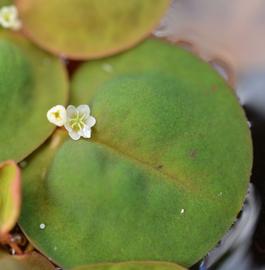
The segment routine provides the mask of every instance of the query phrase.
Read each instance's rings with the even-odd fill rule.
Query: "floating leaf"
[[[80,265],[111,262],[142,261],[161,261],[176,262],[182,265],[190,266],[206,254],[218,241],[224,233],[231,226],[242,206],[248,183],[252,160],[252,152],[250,134],[244,114],[234,94],[224,81],[210,66],[184,50],[162,42],[149,40],[131,51],[108,59],[86,63],[75,75],[73,86],[72,101],[90,104],[97,123],[93,131],[92,140],[73,141],[69,138],[56,133],[54,138],[28,160],[28,165],[23,172],[24,182],[24,202],[20,224],[33,243],[49,257],[59,264],[67,268]],[[108,64],[113,70],[107,69],[102,64]],[[45,224],[45,229],[40,230],[40,224]]]
[[[12,5],[13,4],[13,0],[1,0],[0,3],[0,8],[4,6]]]
[[[3,236],[11,230],[15,225],[18,219],[20,213],[21,199],[21,193],[20,186],[21,182],[20,175],[20,171],[15,162],[11,161],[6,161],[0,164],[0,223],[0,237]]]
[[[106,264],[100,264],[84,266],[78,267],[71,270],[186,270],[182,267],[172,263],[156,262],[126,262],[126,263]]]
[[[112,0],[111,3],[107,0],[56,0],[17,0],[16,2],[24,27],[24,31],[28,36],[42,47],[54,53],[75,59],[97,58],[116,53],[133,46],[149,34],[159,22],[160,18],[164,15],[166,9],[169,5],[169,0],[151,0],[132,0],[128,1],[120,0]]]
[[[9,34],[3,31],[0,34],[0,120],[1,124],[0,141],[0,161],[11,159],[18,161],[22,160],[44,142],[53,131],[55,127],[47,121],[46,114],[49,108],[57,104],[65,104],[67,97],[67,78],[63,64],[56,58],[38,49],[23,38],[17,35]]]
[[[20,256],[11,256],[2,252],[0,254],[0,269],[7,270],[55,270],[55,268],[49,261],[39,254],[35,252],[31,254]]]

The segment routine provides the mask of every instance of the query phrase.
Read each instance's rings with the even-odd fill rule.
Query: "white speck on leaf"
[[[185,210],[183,209],[181,209],[180,213],[183,214],[184,214]]]
[[[19,165],[21,168],[25,168],[27,166],[27,162],[28,161],[24,160],[20,162]]]
[[[46,169],[43,169],[41,176],[41,179],[45,179],[47,171]]]
[[[41,223],[39,227],[40,227],[41,230],[44,230],[46,227],[47,226],[43,223]]]
[[[108,73],[111,73],[113,70],[113,66],[107,63],[105,63],[103,64],[102,65],[103,72],[104,71]]]

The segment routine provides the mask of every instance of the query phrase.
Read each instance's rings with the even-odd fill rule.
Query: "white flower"
[[[89,138],[91,137],[91,127],[93,127],[96,123],[96,119],[92,116],[90,114],[90,109],[88,105],[81,105],[77,107],[77,108],[71,105],[69,105],[66,110],[66,121],[65,125],[64,125],[68,132],[70,137],[75,140],[78,140],[80,137]]]
[[[60,105],[57,105],[53,107],[47,112],[47,117],[49,121],[57,126],[61,127],[62,126],[66,123],[66,110],[64,106]]]
[[[5,6],[0,9],[0,25],[5,28],[9,28],[13,30],[19,30],[21,27],[21,22],[18,18],[18,14],[16,6],[12,5],[10,6]]]

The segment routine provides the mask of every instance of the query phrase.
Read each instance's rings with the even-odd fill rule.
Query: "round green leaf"
[[[116,53],[131,47],[137,43],[149,34],[159,22],[169,4],[169,0],[151,0],[132,0],[128,1],[120,0],[84,0],[17,0],[16,2],[23,25],[23,29],[27,36],[33,40],[42,47],[54,53],[68,57],[66,58],[78,59],[97,58]]]
[[[0,164],[0,203],[1,201],[0,208],[0,237],[3,236],[11,230],[15,225],[18,219],[20,213],[21,197],[21,193],[20,186],[21,182],[20,175],[20,171],[15,162],[11,161],[6,161]]]
[[[4,6],[8,6],[13,4],[13,0],[1,0],[0,3],[0,8]]]
[[[39,254],[35,252],[31,254],[20,256],[11,256],[2,252],[0,254],[0,269],[7,270],[55,270],[55,267],[45,258]]]
[[[184,268],[175,264],[163,262],[125,262],[127,263],[102,264],[83,266],[72,269],[73,270],[185,270]]]
[[[0,32],[0,120],[1,124],[0,141],[0,161],[11,159],[20,161],[32,152],[50,136],[55,127],[47,121],[46,114],[51,107],[57,104],[65,104],[67,99],[67,78],[64,67],[60,60],[38,49],[22,37],[4,32]]]
[[[77,73],[74,79],[72,99],[75,103],[91,105],[92,115],[96,117],[97,123],[92,133],[92,140],[74,141],[59,133],[36,154],[31,157],[23,173],[24,181],[24,204],[20,223],[23,229],[37,247],[59,264],[67,268],[79,265],[111,262],[140,261],[150,260],[176,262],[182,265],[190,266],[206,254],[218,241],[233,222],[241,209],[248,183],[252,160],[252,149],[249,129],[243,112],[235,96],[224,80],[207,64],[181,49],[165,43],[150,40],[127,53],[103,60],[86,63]],[[112,68],[112,72],[102,69],[102,65],[107,63]],[[42,223],[46,225],[44,231],[38,226]]]

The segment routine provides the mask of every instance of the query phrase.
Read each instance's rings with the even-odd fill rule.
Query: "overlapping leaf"
[[[126,262],[128,263],[106,264],[99,264],[91,266],[92,265],[78,267],[71,270],[185,270],[184,268],[175,264],[160,262]]]
[[[23,172],[24,180],[24,205],[20,223],[23,229],[37,247],[59,264],[67,268],[87,264],[149,260],[175,262],[188,266],[196,262],[212,248],[231,225],[242,206],[249,178],[252,160],[251,142],[248,128],[244,114],[233,93],[222,78],[206,64],[187,52],[166,43],[150,40],[131,51],[111,58],[86,63],[77,73],[73,81],[72,94],[72,103],[91,103],[93,115],[97,118],[97,124],[92,135],[92,141],[81,140],[76,142],[66,137],[64,132],[60,131],[44,146],[28,160],[28,165]],[[41,230],[39,224],[45,224],[45,229]]]
[[[111,3],[107,0],[56,0],[18,0],[16,1],[23,24],[24,32],[33,40],[41,46],[54,53],[75,59],[97,58],[113,54],[131,47],[148,35],[159,22],[160,18],[165,14],[166,9],[169,5],[169,0],[156,0],[155,3],[151,0],[132,0],[128,1],[120,0],[112,0]]]
[[[9,232],[14,226],[16,223],[20,213],[21,201],[21,186],[20,171],[15,162],[11,161],[7,161],[0,164],[0,223],[0,238],[5,236],[5,234]]]
[[[67,79],[64,67],[60,60],[38,49],[21,36],[1,31],[0,34],[0,120],[1,124],[0,131],[0,161],[11,159],[19,161],[28,155],[47,139],[54,129],[54,126],[47,122],[46,115],[47,110],[56,104],[65,104],[67,97]]]
[[[0,252],[0,269],[7,270],[55,270],[55,268],[47,259],[43,257],[39,254],[35,252],[31,254],[20,256],[11,256],[2,252]]]

